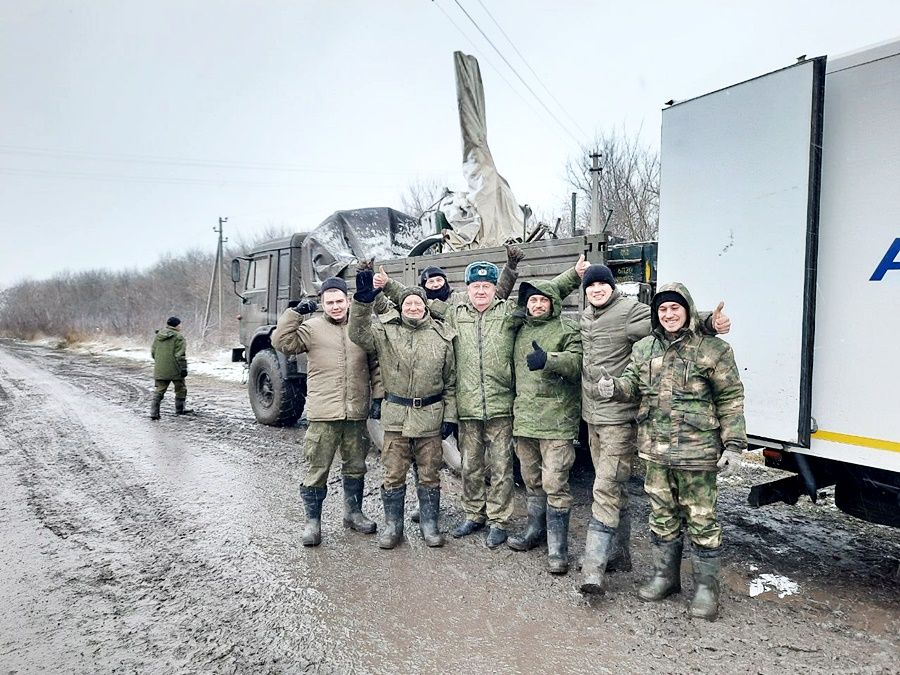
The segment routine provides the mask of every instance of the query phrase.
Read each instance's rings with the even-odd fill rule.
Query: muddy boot
[[[699,547],[695,545],[692,558],[694,589],[694,596],[690,605],[690,613],[692,617],[715,621],[717,617],[720,591],[719,579],[720,569],[720,550]]]
[[[568,551],[568,534],[570,513],[569,509],[558,509],[548,506],[547,511],[548,570],[551,574],[560,575],[566,574],[569,568]]]
[[[680,577],[683,542],[681,537],[669,542],[660,541],[654,534],[652,538],[653,547],[651,551],[654,573],[650,580],[639,588],[638,593],[641,599],[648,601],[657,601],[681,591],[681,584]]]
[[[519,551],[529,551],[543,542],[546,536],[546,495],[530,495],[526,498],[528,519],[525,532],[520,536],[508,537],[507,544],[511,549]]]
[[[163,399],[163,395],[155,393],[151,401],[150,414],[150,420],[160,420],[160,406]]]
[[[432,547],[441,547],[445,543],[443,535],[439,532],[438,522],[440,503],[440,489],[420,486],[417,489],[420,508],[420,519],[419,524],[421,533],[427,546]]]
[[[327,493],[327,488],[323,487],[306,487],[304,486],[300,488],[301,496],[303,500],[307,519],[302,534],[302,544],[307,547],[318,546],[321,541],[321,513],[322,505]]]
[[[628,572],[632,571],[632,563],[630,553],[631,523],[630,516],[627,507],[623,507],[620,511],[620,520],[615,534],[611,556],[606,566],[606,572],[609,573],[620,571]]]
[[[485,540],[486,546],[490,549],[494,549],[506,542],[508,537],[507,530],[501,526],[491,525]]]
[[[595,518],[592,517],[588,528],[585,547],[585,552],[582,565],[582,580],[579,587],[580,592],[588,594],[603,594],[603,582],[606,569],[613,544],[616,531]]]
[[[404,528],[403,519],[405,503],[406,484],[398,488],[387,490],[381,487],[381,493],[385,515],[385,523],[378,538],[378,546],[383,549],[392,549],[398,545],[403,538]]]
[[[344,507],[343,525],[349,527],[358,532],[366,534],[370,534],[376,532],[376,524],[362,513],[363,491],[364,479],[358,479],[343,477]]]
[[[182,398],[175,398],[175,409],[176,415],[192,414],[195,411],[186,408],[186,399]]]
[[[461,538],[472,534],[485,528],[485,523],[471,520],[469,519],[465,519],[455,528],[451,531],[451,535],[455,538]]]

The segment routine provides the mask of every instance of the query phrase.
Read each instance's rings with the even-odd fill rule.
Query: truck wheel
[[[277,357],[273,349],[264,349],[257,353],[250,364],[248,386],[250,403],[257,421],[262,424],[277,426],[288,426],[294,424],[301,414],[305,403],[305,383],[300,380],[285,380],[280,370]]]

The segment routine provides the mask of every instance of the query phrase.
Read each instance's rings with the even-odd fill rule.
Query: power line
[[[527,99],[520,92],[487,57],[483,52],[468,35],[438,3],[437,0],[431,0],[432,4],[439,9],[444,16],[469,43],[475,52],[479,54],[480,59],[490,67],[520,100],[533,112],[539,116],[540,114],[539,110]]]
[[[228,160],[216,160],[170,157],[101,153],[86,151],[7,145],[0,145],[0,154],[14,154],[67,159],[162,165],[209,168],[254,170],[293,173],[381,175],[393,175],[406,176],[412,173],[423,173],[420,171],[404,171],[374,170],[328,167],[306,167],[297,165],[270,163],[240,162]]]
[[[577,129],[586,139],[588,135],[576,120],[553,94],[534,69],[530,65],[511,39],[500,25],[496,19],[485,5],[482,0],[477,0],[484,11],[490,18],[494,24],[538,82],[557,105],[562,112],[570,119]]]
[[[454,2],[470,21],[520,81],[544,109],[559,126],[580,146],[581,142],[543,101],[512,65],[482,29],[470,14],[465,9],[458,0],[454,0]]]

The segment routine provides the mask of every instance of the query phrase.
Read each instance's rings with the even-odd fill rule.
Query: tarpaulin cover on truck
[[[414,245],[430,233],[424,233],[418,220],[408,215],[390,208],[368,208],[352,210],[338,211],[327,218],[304,238],[301,250],[302,290],[305,295],[317,295],[321,282],[332,276],[338,276],[345,268],[359,260],[371,258],[386,259],[406,256]]]

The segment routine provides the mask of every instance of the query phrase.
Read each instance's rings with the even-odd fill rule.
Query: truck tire
[[[268,348],[260,351],[254,356],[249,369],[248,390],[251,406],[257,421],[262,424],[274,426],[288,426],[294,424],[301,415],[305,402],[305,382],[301,380],[284,380],[274,349]]]

